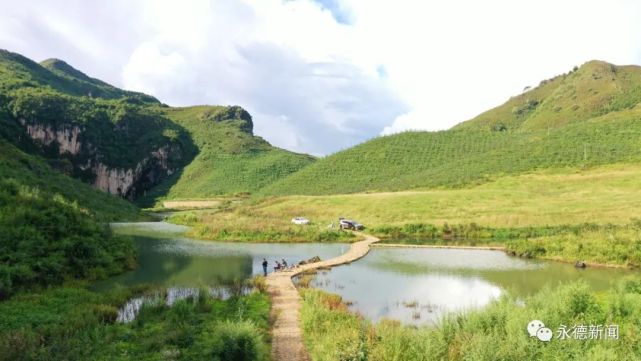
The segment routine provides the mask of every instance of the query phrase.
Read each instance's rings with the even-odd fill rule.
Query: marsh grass
[[[412,301],[407,301],[403,302],[403,306],[407,308],[418,308],[419,304],[418,301],[414,300]]]
[[[0,360],[142,360],[265,360],[269,360],[269,297],[264,293],[256,292],[224,300],[212,298],[206,290],[202,290],[199,295],[176,301],[170,308],[163,302],[144,304],[136,319],[128,324],[115,323],[114,312],[131,297],[153,291],[132,289],[103,293],[96,293],[80,287],[63,287],[39,293],[22,294],[0,304]]]
[[[303,275],[297,278],[296,283],[298,287],[303,288],[309,288],[314,280],[316,278],[312,275],[306,274],[308,275]]]
[[[553,360],[560,359],[609,360],[635,360],[641,357],[640,337],[638,320],[641,316],[641,280],[637,277],[622,279],[608,291],[594,294],[585,283],[579,282],[545,288],[521,303],[511,295],[506,295],[482,309],[461,314],[449,314],[434,326],[417,327],[404,326],[396,321],[382,321],[374,325],[344,307],[336,305],[340,298],[314,289],[303,290],[302,321],[305,341],[313,360],[339,360],[340,348],[365,350],[369,360],[421,361],[426,360]],[[569,325],[619,325],[620,340],[554,340],[546,344],[528,336],[525,325],[533,319],[541,320],[554,331],[562,324]]]

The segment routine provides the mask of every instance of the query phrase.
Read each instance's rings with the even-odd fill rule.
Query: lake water
[[[548,284],[583,279],[595,290],[607,289],[612,281],[632,271],[617,269],[577,269],[570,264],[523,259],[509,256],[500,251],[418,248],[374,248],[366,257],[349,265],[340,266],[330,270],[320,271],[311,285],[339,295],[353,304],[352,309],[375,321],[384,318],[395,319],[407,324],[429,324],[440,318],[444,313],[482,307],[508,290],[519,296],[527,296]],[[221,289],[237,280],[247,279],[262,272],[262,259],[266,258],[270,263],[283,258],[290,264],[316,256],[324,260],[338,256],[348,250],[349,244],[332,244],[234,243],[190,240],[181,235],[189,228],[162,222],[112,224],[116,233],[133,235],[138,251],[138,269],[98,283],[95,288],[102,289],[150,284],[166,290],[166,301],[169,305],[173,299],[191,295],[200,288]],[[137,309],[141,300],[132,300],[133,310]]]
[[[268,243],[236,243],[190,240],[181,235],[189,228],[162,222],[143,222],[139,223],[116,223],[111,225],[116,233],[133,236],[138,252],[138,266],[136,270],[111,278],[96,285],[96,289],[101,289],[149,284],[160,287],[210,287],[225,286],[237,280],[247,279],[255,275],[262,274],[262,261],[265,257],[270,264],[270,270],[276,260],[284,259],[290,264],[318,256],[322,259],[333,258],[347,251],[350,245],[337,243],[327,244],[314,243],[300,244]]]
[[[429,324],[439,319],[444,313],[482,307],[508,290],[519,296],[526,296],[549,284],[583,279],[595,290],[607,289],[612,281],[632,271],[617,269],[577,269],[571,264],[523,259],[509,256],[500,251],[422,248],[373,248],[366,257],[349,265],[340,266],[328,271],[320,271],[311,286],[341,295],[345,301],[353,302],[352,309],[375,321],[384,318],[396,319],[406,324]]]

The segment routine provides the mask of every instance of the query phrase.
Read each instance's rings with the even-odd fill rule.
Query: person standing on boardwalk
[[[266,259],[264,257],[262,264],[263,269],[264,273],[264,276],[267,276],[267,271],[268,263]]]

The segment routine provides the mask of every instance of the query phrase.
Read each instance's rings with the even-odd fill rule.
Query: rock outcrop
[[[95,175],[95,179],[93,185],[97,188],[107,192],[127,198],[132,199],[154,185],[167,176],[172,174],[176,170],[171,168],[168,161],[170,154],[174,154],[181,151],[176,147],[164,146],[152,152],[133,168],[111,168],[102,163],[98,163],[92,167],[92,171]]]
[[[171,165],[170,158],[181,158],[182,149],[176,145],[166,144],[152,151],[143,157],[134,167],[118,167],[110,166],[101,161],[101,157],[90,143],[81,141],[84,129],[77,125],[63,125],[56,127],[48,124],[34,123],[28,123],[24,120],[20,120],[28,136],[38,145],[57,148],[57,154],[70,159],[75,169],[85,173],[89,172],[94,181],[88,180],[98,189],[132,200],[146,191],[177,170]]]
[[[26,126],[26,130],[31,139],[47,146],[49,146],[54,142],[56,142],[60,154],[69,153],[73,155],[79,154],[82,145],[79,139],[79,135],[81,132],[80,126],[71,126],[63,127],[60,129],[55,129],[48,125],[36,123],[37,124],[25,124],[24,120],[20,122]]]

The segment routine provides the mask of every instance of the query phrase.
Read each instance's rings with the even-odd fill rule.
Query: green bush
[[[42,192],[36,188],[27,188],[12,180],[0,179],[0,298],[6,298],[18,291],[58,285],[69,279],[97,279],[118,273],[134,265],[135,253],[131,239],[114,236],[106,226],[95,221],[75,203],[71,203],[59,196]]]
[[[218,323],[210,333],[217,336],[211,337],[212,342],[210,351],[205,353],[206,358],[223,361],[250,361],[266,359],[267,354],[263,344],[262,336],[257,327],[251,322],[247,321],[235,322],[226,321]],[[199,347],[206,348],[205,344]]]

